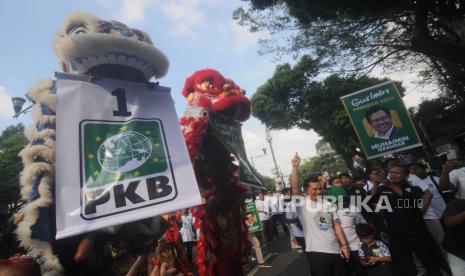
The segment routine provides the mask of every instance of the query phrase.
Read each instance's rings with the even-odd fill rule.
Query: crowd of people
[[[256,253],[249,259],[262,268],[273,268],[265,260],[261,249],[282,239],[291,240],[291,244],[299,245],[312,276],[389,276],[444,275],[465,276],[465,162],[463,157],[446,161],[440,174],[434,173],[423,163],[402,164],[397,159],[389,159],[381,166],[374,166],[366,171],[366,177],[352,175],[344,172],[334,176],[323,174],[308,175],[303,179],[299,178],[300,157],[296,153],[291,161],[292,167],[290,187],[277,191],[260,192],[254,200],[248,199],[246,203],[254,202],[263,230],[249,233],[249,239]],[[165,215],[169,225],[164,235],[179,242],[179,252],[184,252],[184,257],[178,254],[177,259],[185,259],[186,270],[195,273],[195,245],[199,236],[198,229],[194,228],[195,220],[188,208]],[[188,275],[170,267],[165,263],[153,264],[152,275]],[[142,258],[138,258],[127,275],[139,275],[142,268],[147,267]],[[17,262],[25,269],[38,271],[37,263],[26,265],[26,259],[17,258]],[[252,225],[255,218],[249,213],[245,220],[250,219]],[[40,275],[32,272],[27,275]]]
[[[446,275],[461,276],[465,275],[465,163],[463,157],[445,162],[441,173],[436,175],[423,163],[414,163],[406,165],[393,158],[388,160],[381,166],[375,166],[366,170],[366,177],[354,177],[348,173],[341,173],[336,176],[310,175],[303,179],[299,179],[298,171],[301,160],[297,153],[292,160],[291,186],[290,190],[283,189],[281,193],[273,192],[260,193],[255,202],[264,228],[262,242],[265,246],[276,241],[278,223],[282,225],[284,233],[289,234],[288,224],[291,230],[293,238],[301,247],[305,254],[312,276],[393,275],[411,276],[422,275]]]

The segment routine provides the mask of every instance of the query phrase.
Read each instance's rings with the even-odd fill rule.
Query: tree
[[[4,130],[0,137],[0,174],[1,178],[0,185],[0,247],[4,248],[1,253],[7,255],[3,256],[0,256],[0,258],[6,257],[13,252],[8,252],[12,247],[15,248],[14,241],[14,237],[11,232],[13,228],[10,221],[10,217],[17,211],[20,205],[20,196],[19,175],[22,168],[22,163],[20,158],[18,155],[21,150],[26,144],[27,140],[23,133],[25,127],[21,124],[9,127]]]
[[[255,174],[259,179],[263,185],[265,187],[269,190],[271,191],[275,190],[275,182],[273,178],[268,177],[261,174],[256,171],[255,170]]]
[[[410,70],[419,66],[424,68],[421,74],[424,82],[434,80],[453,97],[464,104],[465,100],[465,1],[461,0],[436,1],[431,0],[296,0],[247,0],[251,5],[249,9],[238,8],[234,13],[234,17],[241,25],[249,27],[252,32],[267,31],[272,35],[262,41],[262,52],[267,53],[300,55],[307,54],[321,61],[325,71],[355,72],[365,74],[372,71],[376,66],[381,65],[386,69],[397,70],[402,69]]]
[[[349,169],[354,170],[352,158],[359,153],[360,146],[354,130],[339,98],[344,95],[384,82],[387,80],[362,76],[342,76],[335,74],[329,76],[322,81],[318,81],[319,63],[308,56],[304,56],[293,68],[288,64],[278,65],[273,76],[266,83],[259,87],[256,93],[251,98],[253,115],[263,122],[266,126],[275,129],[288,129],[294,127],[308,130],[312,129],[325,139],[331,146],[345,161]],[[403,94],[404,88],[398,83],[399,89]]]
[[[308,177],[313,174],[324,172],[328,172],[329,174],[334,176],[339,172],[347,172],[348,168],[344,160],[340,155],[336,154],[326,154],[318,156],[312,157],[302,164],[299,168],[299,179],[304,179]]]
[[[429,139],[433,144],[440,143],[444,143],[453,140],[455,135],[465,132],[465,126],[462,119],[465,117],[465,111],[457,102],[450,98],[442,96],[436,99],[428,100],[422,102],[417,109],[413,110],[413,118],[418,127],[423,128],[427,134]],[[425,140],[424,136],[423,140]]]

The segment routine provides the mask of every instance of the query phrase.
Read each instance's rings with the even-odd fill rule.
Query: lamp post
[[[252,168],[253,166],[255,169],[254,160],[255,159],[266,156],[266,148],[262,148],[262,150],[264,154],[255,156],[251,156],[250,159],[252,164]]]
[[[12,97],[12,101],[13,107],[15,113],[13,116],[13,118],[18,118],[18,116],[24,113],[26,113],[31,109],[33,105],[31,105],[28,107],[24,109],[23,108],[24,104],[26,101],[27,100],[21,97]]]

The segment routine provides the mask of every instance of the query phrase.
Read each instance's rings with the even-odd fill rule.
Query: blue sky
[[[11,118],[13,111],[10,103],[12,96],[22,96],[40,79],[53,76],[55,71],[60,71],[58,60],[53,51],[52,42],[65,17],[73,11],[83,11],[94,14],[104,19],[114,19],[148,32],[156,46],[166,54],[170,61],[170,68],[167,75],[159,80],[161,85],[171,87],[178,114],[182,116],[186,103],[180,92],[186,78],[197,70],[205,68],[215,68],[225,76],[231,78],[251,95],[271,76],[276,65],[271,55],[258,56],[258,38],[267,34],[251,34],[232,20],[232,11],[245,3],[238,0],[90,0],[46,1],[24,0],[20,5],[18,1],[0,1],[0,131],[12,124],[21,122],[27,125],[30,121],[30,114],[22,116],[17,120]],[[284,174],[288,173],[290,168],[289,161],[296,150],[305,158],[315,155],[314,145],[318,140],[316,133],[295,129],[279,131],[272,131],[273,140],[278,162]],[[243,134],[249,156],[261,155],[261,148],[269,148],[265,142],[265,130],[258,120],[252,118],[244,124]],[[271,176],[272,161],[270,155],[253,160],[261,173]],[[392,77],[405,81],[408,91],[415,88],[410,75],[400,72]],[[417,105],[421,95],[415,91],[404,98],[408,106]],[[376,75],[386,75],[379,70]]]

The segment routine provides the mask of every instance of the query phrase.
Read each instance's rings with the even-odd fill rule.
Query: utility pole
[[[284,187],[285,183],[282,174],[281,174],[277,164],[273,148],[272,143],[272,138],[270,134],[270,129],[268,128],[266,128],[266,139],[269,144],[272,157],[274,164],[274,168],[277,178],[281,178],[282,184]]]

